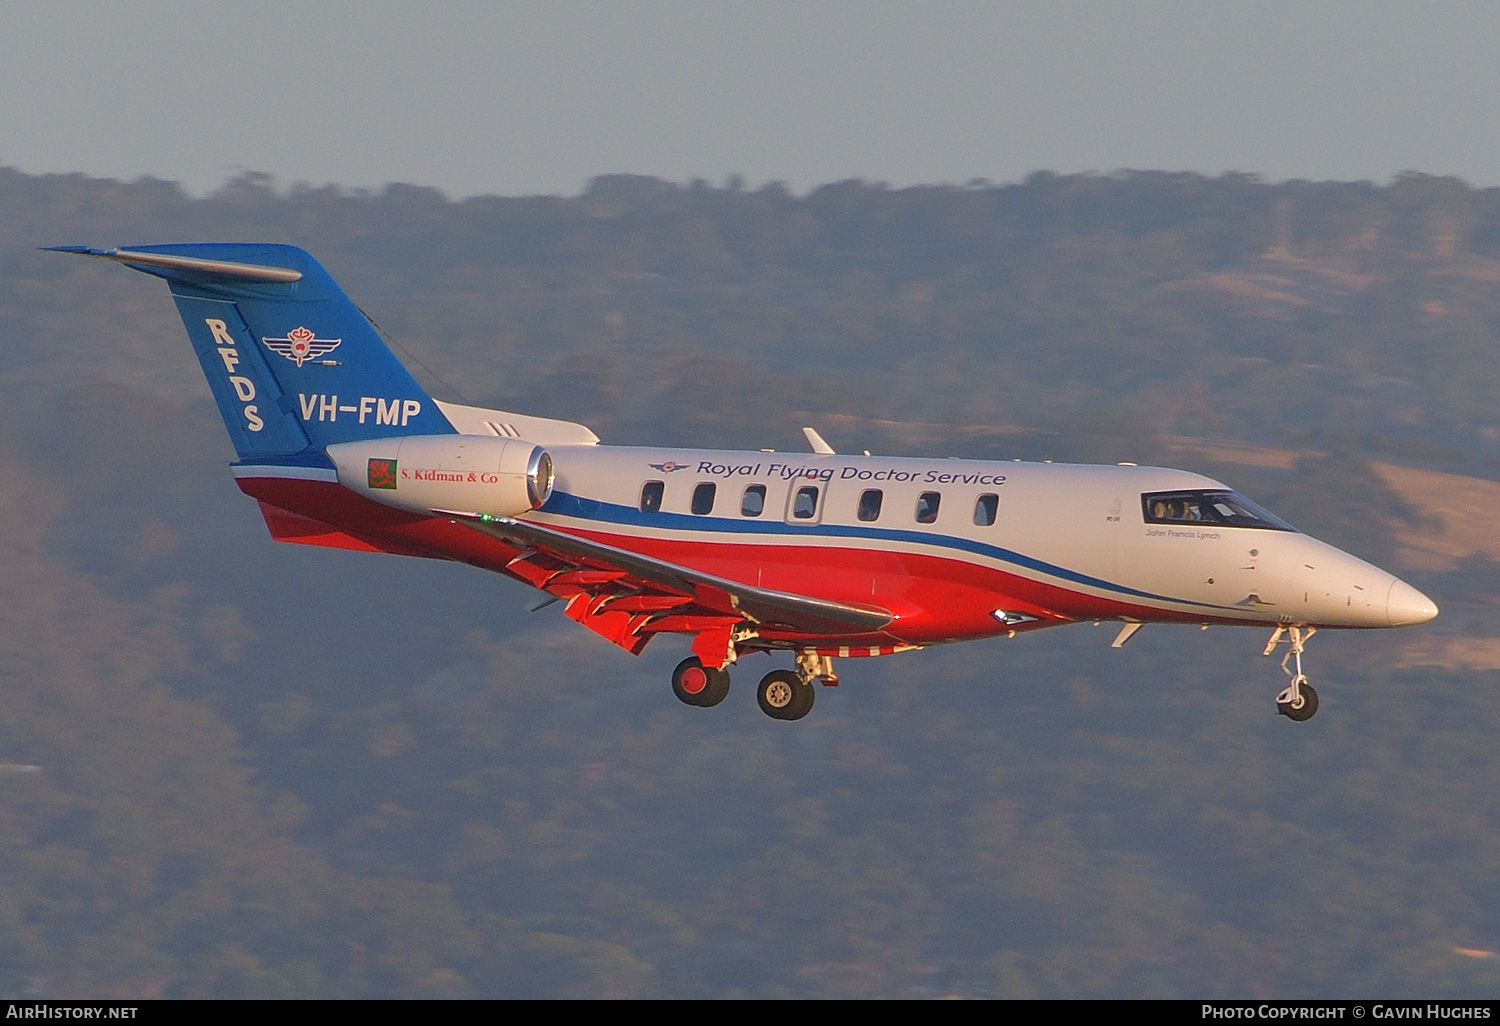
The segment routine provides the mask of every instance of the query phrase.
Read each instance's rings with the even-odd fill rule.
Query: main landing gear
[[[812,651],[803,651],[796,655],[796,671],[775,670],[762,678],[757,690],[757,698],[762,711],[773,718],[784,720],[798,720],[811,711],[816,697],[816,684],[821,682],[826,686],[837,686],[838,678],[833,669],[831,657],[820,655]]]
[[[764,676],[757,687],[757,698],[762,711],[772,718],[784,720],[796,720],[805,716],[813,707],[816,693],[812,683],[793,671],[775,670]]]
[[[798,653],[796,670],[775,670],[763,676],[757,688],[757,700],[762,711],[772,718],[782,720],[798,720],[807,715],[814,705],[816,694],[815,684],[820,680],[830,684],[838,683],[830,658],[812,653]],[[698,657],[692,656],[680,662],[672,674],[672,690],[679,700],[694,707],[712,707],[723,701],[729,691],[730,677],[728,669],[712,669],[704,666]]]
[[[1297,722],[1302,722],[1311,718],[1317,711],[1319,702],[1317,693],[1308,682],[1307,676],[1303,673],[1301,659],[1305,644],[1316,632],[1316,628],[1284,625],[1277,627],[1270,638],[1262,655],[1270,656],[1285,634],[1289,640],[1289,650],[1281,660],[1281,668],[1290,678],[1290,684],[1276,696],[1277,712]]]
[[[688,705],[698,707],[712,707],[723,701],[729,691],[730,677],[728,670],[705,668],[697,657],[693,655],[679,663],[672,675],[672,689],[677,698]]]

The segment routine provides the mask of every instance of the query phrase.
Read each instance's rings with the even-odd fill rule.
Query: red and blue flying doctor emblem
[[[340,345],[342,339],[317,339],[313,331],[303,326],[291,330],[285,338],[263,338],[262,342],[271,350],[286,358],[295,362],[299,368],[308,360],[315,359],[332,351]]]
[[[690,464],[680,463],[670,459],[662,463],[647,464],[653,469],[666,473],[670,473],[678,470],[687,469]]]

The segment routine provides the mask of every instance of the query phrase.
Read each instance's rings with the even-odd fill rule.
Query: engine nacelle
[[[443,510],[504,516],[515,516],[541,506],[550,495],[553,482],[553,460],[542,447],[520,439],[455,434],[402,436],[329,445],[326,451],[335,464],[340,485],[378,502],[416,512]]]

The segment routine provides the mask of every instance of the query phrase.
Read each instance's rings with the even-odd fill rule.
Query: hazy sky
[[[174,179],[202,194],[244,169],[269,172],[282,182],[376,186],[393,180],[438,186],[450,194],[576,193],[594,174],[627,172],[719,182],[738,171],[753,185],[780,178],[799,191],[847,177],[908,183],[1016,180],[1039,168],[1067,171],[1148,168],[1381,181],[1404,169],[1459,175],[1478,186],[1500,183],[1500,2],[1147,1],[950,3],[838,2],[427,2],[85,2],[0,0],[0,163],[31,171]]]

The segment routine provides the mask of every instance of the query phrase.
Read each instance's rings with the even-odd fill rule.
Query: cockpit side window
[[[653,513],[660,510],[662,503],[664,491],[664,482],[659,481],[648,481],[644,483],[641,492],[639,506],[640,511],[644,513]]]
[[[1226,490],[1195,490],[1187,491],[1143,493],[1142,498],[1143,517],[1146,523],[1259,529],[1294,531],[1291,526],[1237,493]]]

